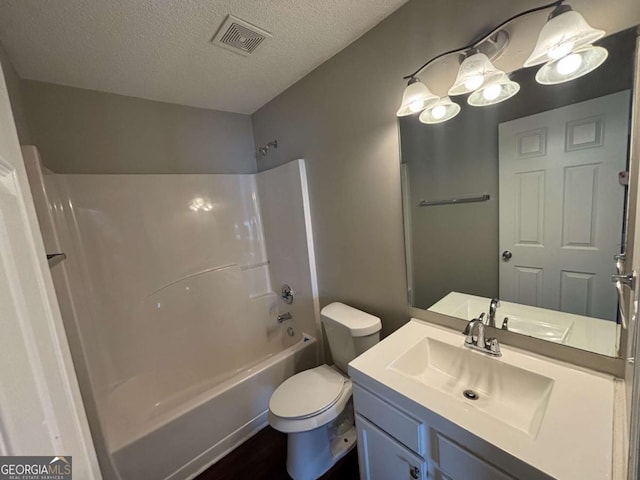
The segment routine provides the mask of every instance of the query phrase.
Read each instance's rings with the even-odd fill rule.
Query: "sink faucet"
[[[478,346],[482,345],[483,346],[485,342],[484,337],[484,325],[481,318],[477,318],[470,321],[469,322],[462,333],[466,336],[465,341],[465,345],[469,346],[473,345]]]
[[[508,324],[509,318],[506,316],[505,316],[502,324],[501,329],[506,331],[510,330],[508,328]]]
[[[497,308],[500,306],[500,302],[498,298],[493,298],[490,303],[489,313],[487,319],[487,326],[494,327],[495,329],[495,317]]]
[[[485,338],[484,331],[485,326],[481,318],[476,318],[476,319],[469,321],[462,333],[466,336],[464,344],[467,347],[497,357],[501,356],[500,344],[496,338]]]

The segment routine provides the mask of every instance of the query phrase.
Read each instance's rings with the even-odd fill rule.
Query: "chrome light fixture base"
[[[501,57],[508,47],[510,40],[510,34],[505,30],[500,30],[498,31],[476,45],[471,49],[460,54],[459,60],[461,64],[467,57],[476,53],[481,53],[487,56],[492,61],[494,61]]]

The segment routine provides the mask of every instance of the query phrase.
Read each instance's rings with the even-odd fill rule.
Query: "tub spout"
[[[292,319],[292,315],[290,312],[286,312],[282,314],[279,314],[277,317],[277,321],[280,325],[281,324],[286,321]]]

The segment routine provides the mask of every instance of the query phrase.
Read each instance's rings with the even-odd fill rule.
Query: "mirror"
[[[491,299],[500,299],[493,321],[495,327],[610,356],[618,355],[619,331],[618,294],[610,276],[616,272],[614,256],[625,251],[625,237],[631,104],[636,50],[636,28],[613,34],[597,43],[607,49],[610,55],[602,66],[585,76],[563,84],[541,85],[534,80],[538,67],[518,69],[509,76],[521,85],[519,94],[501,103],[485,107],[468,106],[465,95],[452,98],[463,107],[459,115],[444,123],[427,125],[419,122],[417,115],[400,118],[403,206],[410,305],[470,321],[483,313],[489,317]]]

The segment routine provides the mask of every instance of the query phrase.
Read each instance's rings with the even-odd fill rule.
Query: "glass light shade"
[[[546,85],[550,85],[562,83],[570,81],[585,75],[599,67],[608,58],[608,52],[605,48],[597,46],[590,46],[574,52],[557,60],[549,62],[539,69],[535,78],[538,83]]]
[[[436,102],[439,98],[439,97],[431,92],[426,85],[415,78],[415,81],[411,81],[404,91],[402,99],[402,103],[397,113],[398,117],[414,114],[423,110],[431,104]]]
[[[533,51],[529,57],[524,63],[524,67],[528,67],[559,59],[567,55],[591,44],[605,35],[605,31],[593,28],[589,25],[581,14],[573,10],[569,10],[548,20],[541,30]]]
[[[461,64],[455,81],[448,93],[450,95],[460,95],[469,93],[479,88],[483,85],[494,81],[501,77],[503,72],[495,67],[487,56],[481,53],[476,53],[466,58]]]
[[[520,86],[517,82],[511,81],[507,75],[503,73],[502,77],[497,81],[493,82],[474,92],[469,96],[468,101],[469,105],[478,107],[492,105],[502,102],[514,96],[520,90]]]
[[[448,96],[441,99],[423,111],[419,117],[419,121],[426,124],[432,124],[444,122],[453,118],[460,112],[461,108],[457,103],[452,102]]]

